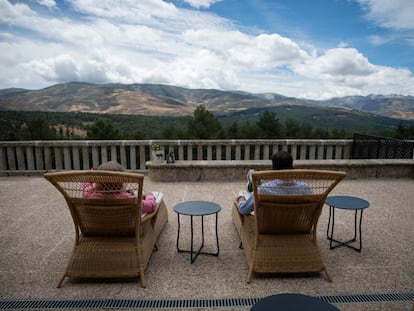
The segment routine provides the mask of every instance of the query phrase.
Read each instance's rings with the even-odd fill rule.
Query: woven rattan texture
[[[58,284],[59,288],[66,277],[84,278],[140,277],[142,288],[146,284],[144,273],[149,261],[159,234],[166,223],[168,218],[166,207],[162,200],[154,212],[141,217],[141,205],[144,176],[140,174],[121,172],[99,171],[70,171],[70,172],[45,173],[45,178],[53,184],[64,196],[72,217],[75,228],[75,243],[66,268]]]
[[[346,175],[344,172],[313,170],[272,170],[253,173],[254,215],[243,215],[239,214],[236,201],[233,206],[232,218],[239,235],[249,269],[247,280],[249,284],[254,273],[312,273],[324,271],[327,279],[332,281],[319,249],[316,232],[318,221],[326,198],[329,193]],[[280,186],[270,185],[269,181],[278,180],[283,181],[284,187],[288,187],[294,182],[302,182],[306,184],[308,190],[307,194],[270,194],[280,192]],[[271,187],[279,187],[273,191]],[[285,189],[286,193],[291,190]]]

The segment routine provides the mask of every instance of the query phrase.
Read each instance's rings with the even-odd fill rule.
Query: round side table
[[[362,249],[362,218],[363,210],[369,207],[369,202],[363,199],[351,196],[331,196],[326,199],[325,203],[330,206],[329,215],[328,225],[327,230],[327,237],[330,241],[330,250],[340,246],[346,246],[360,252]],[[333,236],[334,228],[335,208],[347,210],[355,211],[354,222],[354,237],[350,240],[344,242],[334,239]],[[357,217],[358,211],[360,211],[359,226],[359,248],[349,244],[352,242],[356,241],[357,235]],[[332,245],[334,241],[337,245]]]
[[[279,294],[266,297],[260,300],[252,306],[251,311],[285,311],[287,310],[292,311],[304,311],[302,310],[311,311],[339,311],[339,309],[334,306],[315,297],[299,294]]]
[[[221,207],[217,204],[212,202],[204,201],[190,201],[186,202],[180,203],[174,206],[174,210],[177,214],[178,220],[178,224],[177,243],[176,245],[178,252],[183,252],[190,253],[191,263],[193,263],[199,254],[218,256],[219,254],[218,226],[218,214],[221,210]],[[211,215],[214,214],[216,215],[215,224],[216,237],[217,253],[212,253],[202,252],[204,245],[204,216]],[[180,225],[180,215],[186,215],[191,217],[191,243],[190,250],[179,249]],[[194,250],[193,244],[194,244],[193,238],[194,236],[193,231],[193,216],[201,216],[201,227],[202,239],[200,248],[198,250]]]

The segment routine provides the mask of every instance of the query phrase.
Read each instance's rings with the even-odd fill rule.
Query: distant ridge
[[[334,107],[360,111],[387,117],[409,120],[414,120],[414,97],[410,96],[392,95],[386,96],[380,95],[358,96],[351,96],[321,101],[307,100],[283,96],[278,94],[270,93],[256,94],[240,91],[223,91],[211,89],[190,89],[168,85],[152,84],[96,84],[77,82],[58,84],[38,90],[30,90],[15,88],[4,89],[0,90],[0,110],[38,111],[61,112],[83,112],[103,114],[123,114],[146,115],[177,116],[191,115],[197,106],[203,105],[210,111],[218,115],[232,115],[254,110],[272,109],[283,106],[301,106],[308,108]]]

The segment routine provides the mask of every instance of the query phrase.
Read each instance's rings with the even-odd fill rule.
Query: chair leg
[[[140,279],[141,287],[144,288],[146,287],[146,283],[143,269],[141,269],[140,274]]]
[[[59,281],[57,285],[57,288],[61,288],[63,282],[66,276],[66,274],[63,274]]]
[[[333,281],[331,276],[327,268],[325,266],[324,268],[326,279],[330,282],[332,282]]]
[[[246,282],[249,284],[251,282],[253,271],[253,266],[249,267],[249,269]]]

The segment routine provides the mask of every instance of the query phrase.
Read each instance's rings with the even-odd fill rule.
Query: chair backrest
[[[63,195],[70,210],[76,229],[77,239],[80,232],[86,236],[100,236],[104,235],[119,236],[136,236],[139,229],[141,214],[141,204],[144,175],[140,174],[123,172],[103,171],[84,171],[71,171],[51,173],[47,173],[43,176],[56,187]]]
[[[346,172],[317,170],[295,169],[285,170],[257,171],[252,174],[254,202],[254,211],[256,222],[256,227],[259,234],[293,234],[308,233],[315,229],[326,198],[330,191],[346,176]]]

